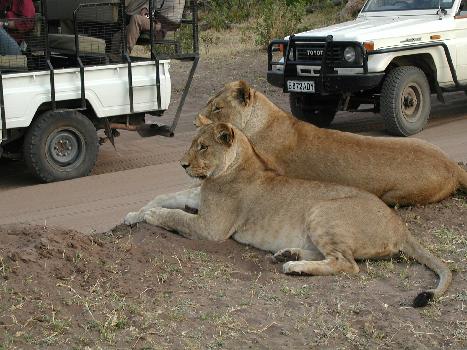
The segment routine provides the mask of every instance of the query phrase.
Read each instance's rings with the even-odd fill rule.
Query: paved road
[[[178,160],[188,146],[194,133],[192,120],[201,102],[189,100],[187,109],[181,120],[176,137],[172,138],[158,137],[143,139],[132,133],[123,133],[117,143],[117,150],[106,144],[101,149],[97,165],[93,175],[89,177],[52,184],[38,184],[29,176],[20,162],[0,162],[0,224],[17,223],[19,222],[58,226],[75,229],[84,232],[105,231],[120,223],[125,214],[142,206],[156,195],[182,189],[191,183],[178,164]],[[448,104],[444,106],[435,104],[428,128],[416,136],[440,146],[452,159],[467,163],[467,98],[462,94],[455,94],[448,97]],[[352,114],[341,113],[336,119],[334,126],[338,129],[372,135],[384,136],[381,120],[379,116],[368,113]]]

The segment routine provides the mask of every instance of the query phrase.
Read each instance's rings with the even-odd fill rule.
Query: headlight
[[[356,51],[354,47],[350,46],[348,47],[346,47],[344,51],[344,57],[347,62],[351,63],[355,62],[356,58]]]

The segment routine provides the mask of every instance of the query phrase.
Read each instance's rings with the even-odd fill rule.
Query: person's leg
[[[130,21],[127,27],[127,42],[128,52],[131,52],[137,41],[142,31],[150,31],[150,20],[145,16],[138,15],[134,15],[130,17]]]
[[[10,36],[3,28],[0,28],[0,55],[21,55],[21,51],[19,46],[15,40],[15,39]]]

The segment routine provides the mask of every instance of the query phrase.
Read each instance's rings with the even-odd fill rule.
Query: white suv
[[[379,112],[383,116],[387,131],[393,135],[408,136],[421,131],[426,124],[431,111],[430,94],[437,94],[439,100],[444,102],[443,93],[453,91],[467,91],[467,0],[368,0],[356,20],[289,36],[283,40],[272,40],[268,52],[268,81],[290,93],[291,112],[298,118],[320,126],[329,126],[338,110],[355,111],[362,104],[373,105],[372,111]]]

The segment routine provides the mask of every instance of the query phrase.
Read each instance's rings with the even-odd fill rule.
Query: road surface
[[[137,209],[144,205],[156,195],[181,190],[192,183],[177,162],[189,145],[194,133],[192,122],[195,115],[205,101],[190,98],[174,138],[157,137],[144,139],[132,133],[123,133],[117,141],[117,151],[107,144],[101,147],[97,165],[92,176],[58,183],[46,184],[37,184],[36,180],[28,175],[22,162],[0,161],[0,224],[27,223],[75,229],[86,233],[96,231],[105,232],[121,222],[126,213]],[[426,130],[415,136],[438,145],[454,160],[467,163],[467,97],[461,93],[447,96],[448,105],[441,105],[435,102],[430,122]],[[371,135],[384,136],[381,118],[370,113],[351,114],[341,113],[336,118],[334,125],[337,129]],[[277,103],[286,108],[285,97]]]

